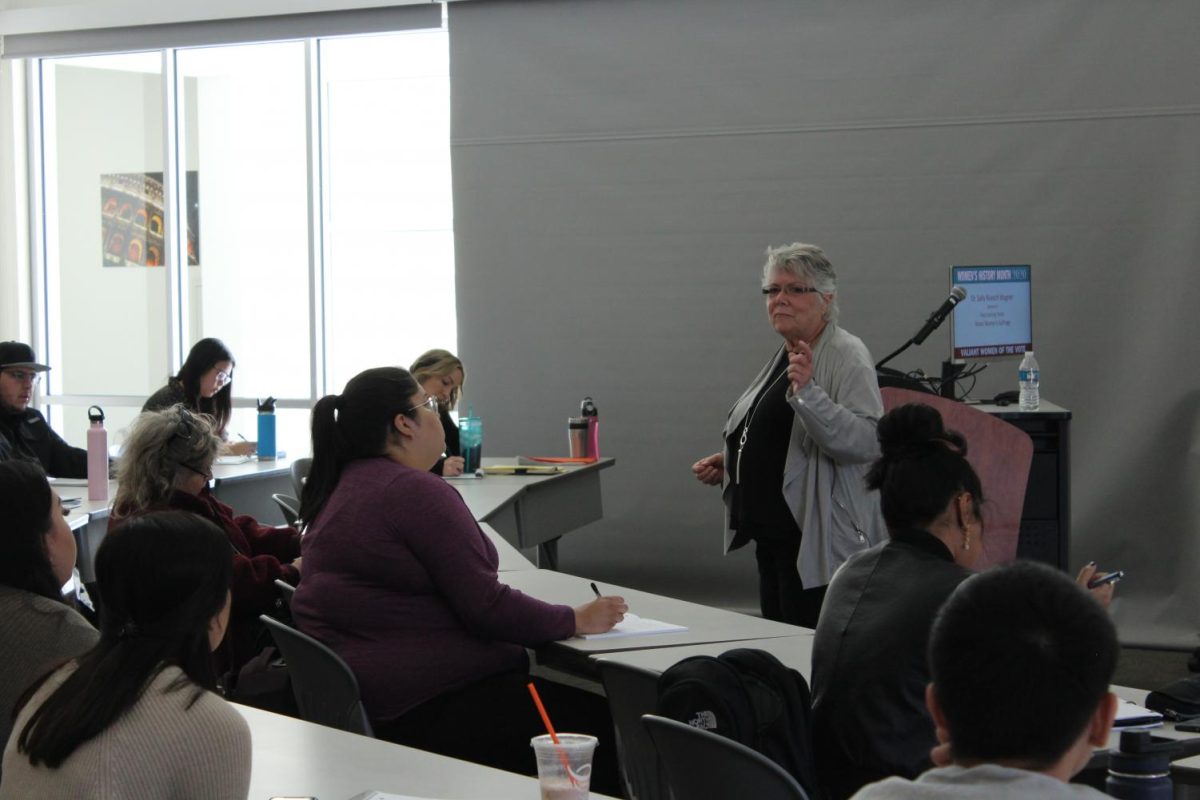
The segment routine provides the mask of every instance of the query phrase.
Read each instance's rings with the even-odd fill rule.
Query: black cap
[[[23,367],[38,372],[48,371],[51,367],[37,362],[35,354],[29,345],[14,341],[0,342],[0,368]]]

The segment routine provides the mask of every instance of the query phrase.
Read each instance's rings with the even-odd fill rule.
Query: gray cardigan
[[[830,322],[815,343],[813,377],[797,394],[788,393],[788,401],[795,413],[784,470],[783,495],[803,534],[797,567],[805,587],[827,585],[836,569],[851,555],[882,541],[885,533],[877,492],[868,492],[862,482],[869,465],[879,454],[875,426],[884,409],[871,356],[861,340]],[[787,357],[782,345],[731,409],[722,435],[726,439],[741,426],[754,400],[779,360]],[[743,544],[730,524],[730,474],[726,473],[722,491],[726,503],[725,552]]]

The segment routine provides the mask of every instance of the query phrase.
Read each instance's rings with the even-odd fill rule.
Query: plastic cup
[[[593,753],[597,743],[596,737],[580,734],[563,733],[558,735],[558,744],[554,743],[549,735],[536,736],[530,741],[537,759],[538,773],[542,800],[586,800],[589,796],[590,779]]]

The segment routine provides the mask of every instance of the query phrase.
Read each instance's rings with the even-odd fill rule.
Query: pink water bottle
[[[585,452],[586,457],[598,459],[600,455],[598,439],[598,411],[591,396],[584,398],[581,404],[581,416],[587,420],[587,444]]]
[[[107,434],[103,424],[105,416],[100,406],[91,406],[88,410],[90,426],[87,432],[87,475],[89,500],[104,501],[108,500],[108,457]]]

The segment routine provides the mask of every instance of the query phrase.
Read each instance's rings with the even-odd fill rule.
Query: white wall
[[[23,65],[0,60],[0,286],[6,287],[0,294],[0,340],[28,340],[31,332],[29,291],[27,175],[25,163],[26,117],[24,112]]]

